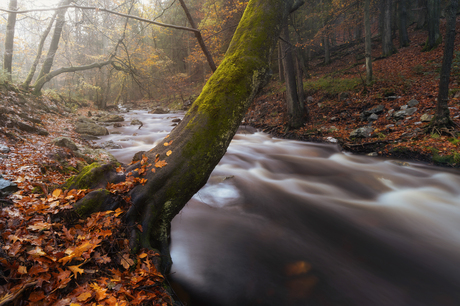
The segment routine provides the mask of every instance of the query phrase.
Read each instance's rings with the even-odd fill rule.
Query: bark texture
[[[295,1],[291,0],[251,0],[248,5],[236,31],[223,61],[204,87],[202,92],[180,123],[163,142],[167,145],[160,144],[144,154],[147,159],[143,165],[147,165],[146,174],[142,177],[148,180],[144,185],[138,185],[130,192],[132,203],[127,213],[126,220],[129,229],[133,251],[140,247],[160,249],[163,257],[162,264],[166,270],[170,267],[171,261],[169,253],[170,221],[184,206],[188,201],[206,182],[214,168],[226,152],[228,146],[254,97],[267,82],[270,76],[269,59],[278,39],[281,29]],[[128,172],[141,167],[139,162],[129,167]],[[155,167],[156,160],[168,163],[162,167]],[[109,209],[103,205],[98,210]],[[143,226],[141,232],[137,225]]]
[[[409,46],[410,41],[409,38],[407,30],[408,19],[407,6],[406,0],[399,0],[398,8],[399,22],[399,34],[400,48]]]
[[[392,12],[393,0],[383,0],[383,9],[382,16],[383,20],[382,37],[382,56],[385,57],[392,55],[396,51],[392,41]]]
[[[458,0],[451,0],[450,4],[446,10],[446,16],[447,20],[446,31],[445,46],[443,60],[441,68],[439,87],[438,98],[436,109],[436,113],[431,123],[432,129],[436,129],[449,128],[454,125],[453,121],[451,120],[448,105],[448,100],[450,77],[453,58],[455,38],[456,34],[456,13],[458,9]]]
[[[14,38],[16,19],[17,13],[9,13],[8,16],[7,26],[5,40],[5,50],[3,64],[3,68],[8,74],[8,78],[11,82],[12,78],[12,64],[14,44]],[[10,0],[9,5],[9,11],[17,11],[17,0]]]

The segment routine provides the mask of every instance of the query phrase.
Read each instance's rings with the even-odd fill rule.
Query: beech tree
[[[456,15],[458,8],[458,0],[451,0],[449,5],[446,10],[446,17],[447,21],[445,39],[445,46],[443,60],[441,68],[438,97],[435,116],[433,118],[428,128],[428,132],[436,132],[440,134],[443,132],[451,132],[450,130],[455,124],[450,117],[450,114],[448,106],[448,100],[450,77],[454,51],[455,47],[456,25]]]
[[[365,0],[364,9],[364,15],[365,37],[365,52],[366,74],[366,81],[369,85],[373,78],[372,61],[372,43],[371,38],[372,32],[371,34],[370,15],[370,1],[372,0]]]
[[[427,0],[427,15],[428,37],[425,46],[423,47],[423,51],[430,51],[434,49],[441,43],[440,26],[440,10],[441,12],[440,4],[440,0]]]
[[[392,55],[396,51],[392,41],[392,14],[393,0],[382,0],[382,6],[383,10],[381,13],[381,17],[383,22],[382,31],[382,56],[385,57]]]
[[[134,252],[140,248],[155,248],[162,252],[162,266],[167,270],[172,263],[169,254],[170,222],[196,192],[205,184],[213,169],[224,155],[252,100],[267,82],[270,76],[269,62],[282,28],[293,8],[298,7],[302,1],[288,0],[251,0],[248,5],[235,33],[225,57],[179,125],[164,139],[163,143],[144,153],[142,159],[127,168],[124,175],[117,175],[115,166],[106,165],[89,169],[73,181],[93,182],[89,187],[98,188],[76,203],[70,215],[81,217],[97,211],[112,209],[123,201],[106,190],[107,182],[116,183],[134,177],[142,180],[143,184],[139,184],[129,192],[131,203],[126,217],[132,249]]]
[[[12,78],[12,64],[13,54],[14,42],[14,38],[16,19],[16,13],[10,12],[8,15],[7,27],[5,39],[5,49],[3,63],[3,68],[8,74],[8,78],[11,82]],[[17,11],[17,0],[10,0],[9,5],[9,11]]]

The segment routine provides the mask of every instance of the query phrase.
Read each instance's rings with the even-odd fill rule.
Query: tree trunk
[[[387,57],[391,55],[395,52],[395,48],[392,41],[392,30],[391,26],[392,22],[392,0],[382,0],[384,1],[383,12],[383,16],[382,49],[382,55],[383,57]]]
[[[196,37],[201,48],[204,54],[213,73],[217,70],[216,66],[214,62],[211,54],[207,48],[202,37],[201,32],[194,32],[195,36]],[[182,7],[190,24],[192,28],[197,29],[197,27],[184,1],[185,0],[179,0]]]
[[[45,75],[41,78],[37,80],[34,86],[34,92],[32,92],[36,95],[39,95],[43,86],[53,78],[63,73],[72,72],[82,71],[97,68],[101,68],[107,65],[112,64],[112,59],[109,60],[104,62],[96,63],[94,63],[89,65],[74,67],[68,67],[60,68],[49,73]]]
[[[366,72],[366,80],[367,84],[371,83],[373,78],[372,63],[372,44],[371,37],[370,12],[370,1],[372,0],[365,0],[364,10],[364,14],[365,36],[365,50]]]
[[[453,121],[451,120],[448,105],[449,84],[454,51],[455,47],[456,25],[456,13],[458,9],[458,0],[451,0],[449,5],[446,10],[446,16],[447,22],[446,29],[445,46],[443,60],[441,68],[439,87],[438,98],[436,109],[436,113],[430,125],[432,129],[448,128],[454,125]]]
[[[278,63],[279,81],[282,83],[286,82],[285,81],[284,73],[283,58],[283,53],[281,47],[281,42],[282,44],[281,40],[278,44]]]
[[[440,44],[442,39],[440,33],[440,0],[427,0],[427,17],[428,33],[428,37],[425,45],[422,51],[430,51],[436,48]]]
[[[178,126],[164,139],[164,143],[145,153],[145,159],[131,166],[126,170],[139,174],[134,170],[145,168],[145,185],[137,185],[130,193],[132,203],[127,213],[126,218],[133,253],[142,247],[159,249],[162,253],[162,266],[167,269],[171,263],[169,252],[170,222],[189,200],[206,182],[213,169],[224,155],[249,106],[260,89],[268,82],[270,75],[269,62],[282,28],[294,4],[295,0],[251,0],[248,5],[236,31],[223,61],[204,87],[202,92]],[[76,204],[73,211],[83,215],[93,212],[113,208],[114,204],[106,189],[90,193]],[[95,201],[85,200],[100,194],[103,200]],[[106,186],[107,182],[101,179],[100,186]],[[110,175],[108,171],[101,171],[106,176]],[[118,179],[122,176],[112,176]]]
[[[427,14],[427,9],[426,0],[418,0],[417,14],[416,21],[416,25],[417,23],[416,29],[419,30],[425,28],[426,24]]]
[[[7,26],[5,40],[5,50],[3,64],[3,68],[8,74],[8,79],[12,82],[12,64],[14,44],[14,38],[16,18],[17,13],[9,13],[8,16]],[[17,0],[10,0],[9,5],[9,11],[17,11]]]
[[[399,14],[399,34],[400,48],[409,46],[410,41],[408,36],[407,27],[407,21],[408,17],[407,10],[407,5],[406,0],[399,0],[398,10]]]
[[[330,56],[330,52],[329,37],[327,33],[326,33],[323,39],[324,45],[324,52],[325,56],[324,63],[325,65],[329,65],[331,61]]]
[[[43,51],[44,44],[49,33],[56,18],[57,14],[57,12],[55,12],[52,17],[47,27],[41,37],[36,56],[32,65],[29,71],[29,73],[27,77],[22,86],[27,89],[29,87],[34,75]]]
[[[51,71],[51,68],[53,64],[54,58],[58,49],[61,35],[63,28],[65,24],[65,15],[67,11],[67,8],[58,10],[56,20],[55,28],[52,39],[50,44],[48,53],[40,72],[37,78],[37,82],[39,80]],[[68,5],[73,1],[71,0],[62,0],[58,6],[63,6]],[[37,83],[33,86],[37,86]]]
[[[281,45],[282,49],[282,54],[286,87],[287,118],[287,127],[290,128],[296,129],[304,125],[305,121],[304,105],[304,101],[300,101],[298,95],[297,86],[296,71],[294,63],[293,52],[293,47],[291,43],[290,44],[289,29],[287,23],[282,30],[282,41]]]

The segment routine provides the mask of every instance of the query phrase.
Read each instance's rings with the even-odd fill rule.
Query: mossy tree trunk
[[[171,263],[169,252],[170,222],[196,192],[205,184],[214,168],[224,155],[249,106],[258,92],[267,82],[270,75],[269,60],[282,28],[291,10],[298,2],[293,0],[251,0],[248,5],[236,31],[223,61],[204,87],[201,94],[194,103],[181,122],[161,144],[144,153],[146,169],[146,173],[143,177],[148,181],[143,185],[137,185],[130,193],[132,203],[127,213],[126,219],[133,250],[143,247],[159,249],[162,254],[162,264],[165,269],[169,268]],[[85,209],[84,198],[76,204],[74,211],[88,213],[96,210],[113,209],[113,201],[106,201],[93,209]],[[141,168],[140,161],[126,169],[135,173],[134,168]],[[164,167],[155,167],[156,162],[163,163]],[[106,182],[101,182],[100,186],[105,186]],[[142,225],[142,232],[138,226]],[[99,195],[105,192],[100,190]]]
[[[434,116],[430,125],[431,131],[440,131],[451,128],[454,124],[450,117],[450,114],[448,106],[449,94],[449,88],[451,69],[453,59],[453,55],[455,47],[456,25],[456,13],[458,9],[458,0],[451,0],[449,5],[446,10],[446,17],[447,21],[446,30],[445,46],[443,60],[441,68],[438,97],[435,116]]]

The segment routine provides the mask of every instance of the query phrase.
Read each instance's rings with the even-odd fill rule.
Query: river
[[[226,154],[212,174],[208,182],[190,201],[173,221],[171,254],[174,262],[170,280],[185,305],[282,305],[355,305],[360,306],[437,305],[460,305],[460,171],[433,167],[427,165],[341,153],[335,144],[318,144],[272,138],[266,134],[243,128],[234,138]],[[162,140],[172,128],[171,119],[183,117],[181,114],[154,115],[143,111],[131,111],[125,115],[125,127],[109,128],[112,134],[102,138],[99,142],[111,140],[124,148],[109,150],[120,161],[128,163],[136,152],[151,149],[154,143]],[[142,129],[128,124],[133,117],[143,122]]]

